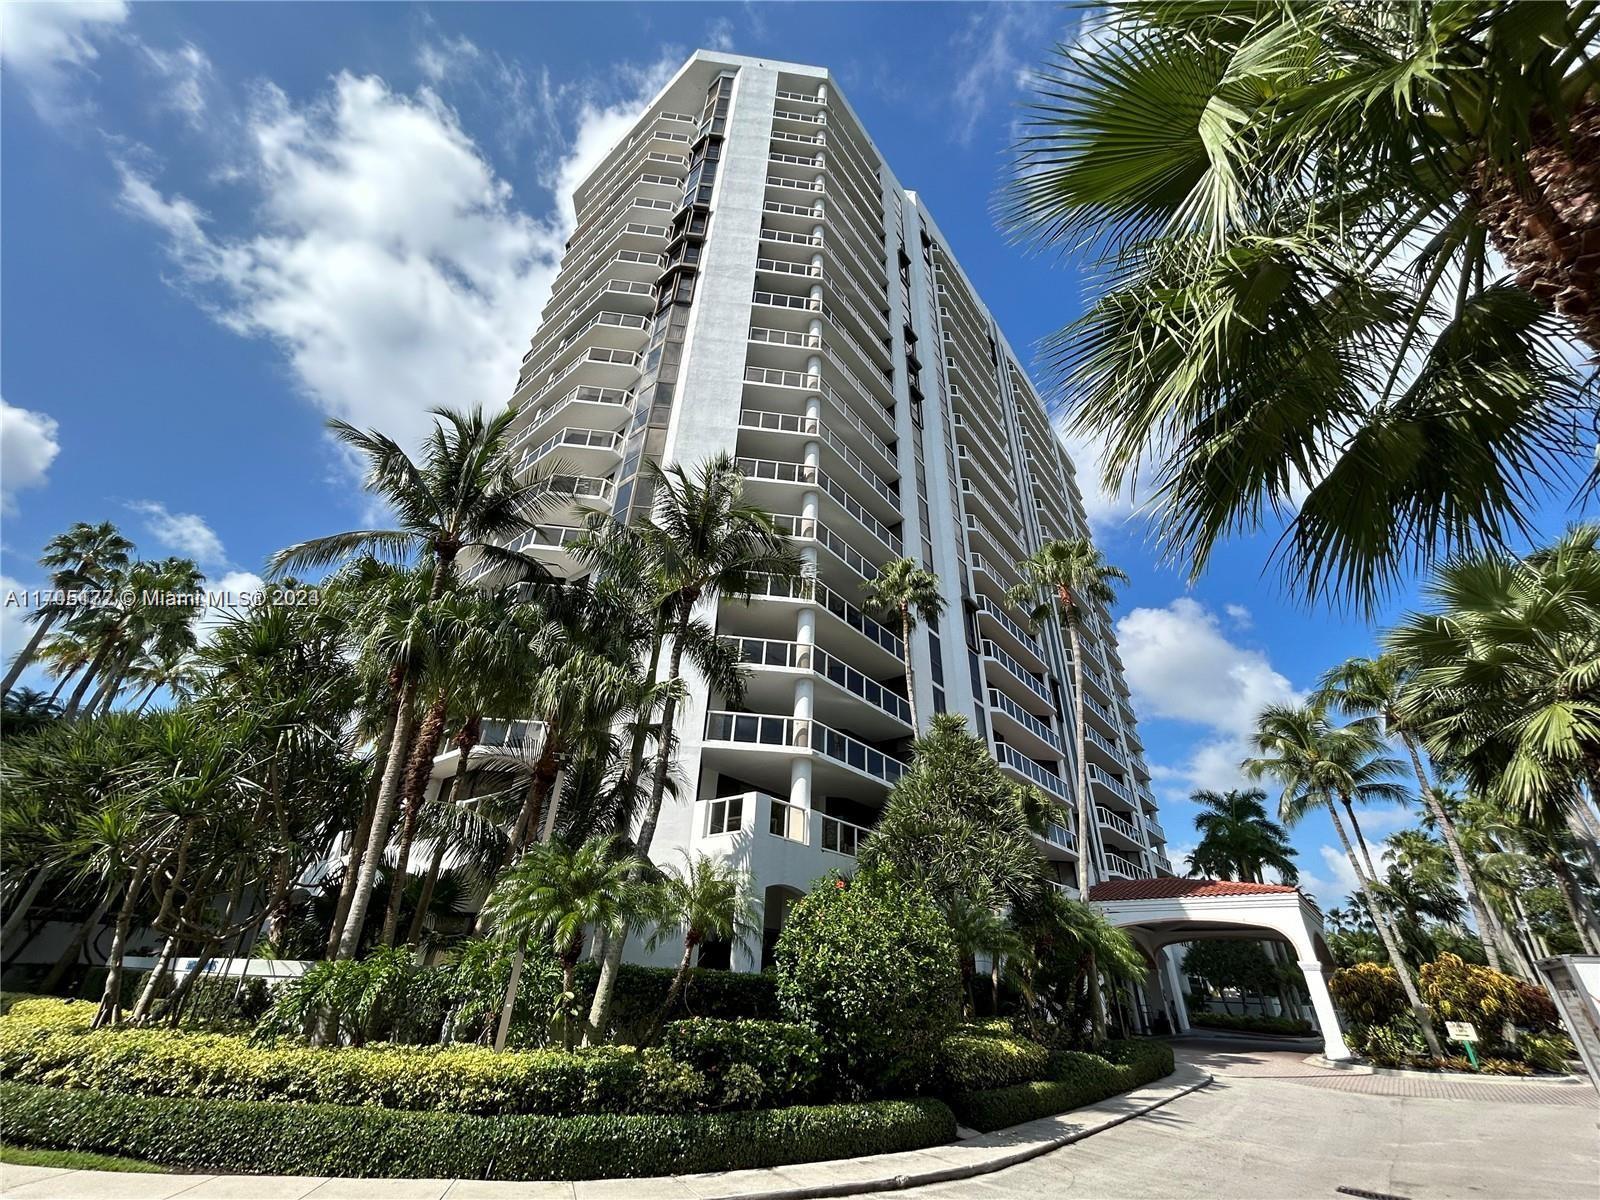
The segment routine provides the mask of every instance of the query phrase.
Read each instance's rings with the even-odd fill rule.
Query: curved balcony
[[[1070,805],[1072,801],[1070,786],[1061,776],[1051,771],[1006,743],[1000,743],[996,745],[996,760],[1002,768],[1018,773],[1029,782],[1038,786],[1054,799]]]

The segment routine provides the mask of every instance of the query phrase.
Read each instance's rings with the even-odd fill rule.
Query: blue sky
[[[4,254],[3,465],[5,588],[41,583],[33,558],[48,537],[74,520],[117,520],[146,554],[189,553],[222,584],[250,584],[271,551],[305,537],[362,524],[373,515],[320,425],[330,414],[412,435],[430,406],[503,403],[556,267],[571,215],[563,197],[688,53],[699,45],[829,65],[903,182],[924,194],[954,250],[1020,353],[1081,310],[1081,282],[1070,266],[1021,252],[995,229],[991,207],[1029,66],[1070,29],[1071,15],[1045,5],[220,5],[8,4],[1,11]],[[1364,623],[1289,603],[1264,571],[1271,535],[1228,544],[1196,586],[1155,562],[1142,525],[1115,499],[1089,497],[1107,554],[1133,576],[1120,609],[1123,648],[1175,858],[1193,842],[1189,788],[1234,782],[1241,738],[1260,703],[1296,696],[1328,665],[1371,646]],[[1311,817],[1295,835],[1308,886],[1330,905],[1350,889],[1325,820]],[[1368,820],[1378,835],[1406,824],[1397,811]],[[9,654],[20,626],[7,610],[2,631]]]

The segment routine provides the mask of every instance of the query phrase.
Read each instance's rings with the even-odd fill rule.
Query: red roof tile
[[[1202,878],[1163,877],[1146,880],[1115,880],[1098,883],[1090,888],[1089,899],[1097,901],[1124,901],[1186,897],[1204,898],[1287,893],[1297,892],[1296,887]]]

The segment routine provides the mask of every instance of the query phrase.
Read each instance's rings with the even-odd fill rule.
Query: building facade
[[[1095,610],[1083,637],[1089,797],[1077,797],[1068,640],[1054,622],[1036,628],[1004,598],[1020,560],[1047,539],[1089,535],[1074,469],[1040,398],[925,207],[896,178],[825,69],[698,51],[574,194],[578,222],[513,394],[515,451],[528,469],[559,456],[566,504],[518,546],[560,573],[573,570],[564,548],[595,509],[626,519],[650,510],[648,462],[693,466],[722,451],[735,456],[751,500],[773,513],[805,557],[808,582],[773,581],[753,602],[724,600],[713,618],[748,667],[748,690],[738,708],[697,683],[678,720],[683,795],[667,799],[651,853],[659,862],[702,851],[736,861],[750,872],[764,912],[764,945],[732,948],[732,966],[753,969],[769,951],[788,903],[828,869],[848,871],[909,756],[912,731],[898,629],[862,609],[862,586],[890,561],[907,555],[939,576],[947,602],[940,622],[915,628],[911,650],[918,714],[961,713],[1009,775],[1040,787],[1060,808],[1040,846],[1060,885],[1075,892],[1086,856],[1096,881],[1172,874],[1109,615]],[[1076,844],[1074,804],[1092,804],[1091,845]]]

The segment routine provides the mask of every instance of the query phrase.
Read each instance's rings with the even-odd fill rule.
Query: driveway
[[[1482,1197],[1490,1200],[1583,1200],[1600,1195],[1600,1107],[1590,1086],[1364,1075],[1307,1066],[1305,1049],[1281,1050],[1242,1040],[1198,1038],[1175,1042],[1180,1058],[1214,1073],[1216,1083],[1144,1116],[1014,1168],[976,1179],[909,1190],[916,1197],[1049,1200],[1115,1198],[1184,1198],[1188,1200],[1327,1200],[1378,1195],[1386,1200]]]

